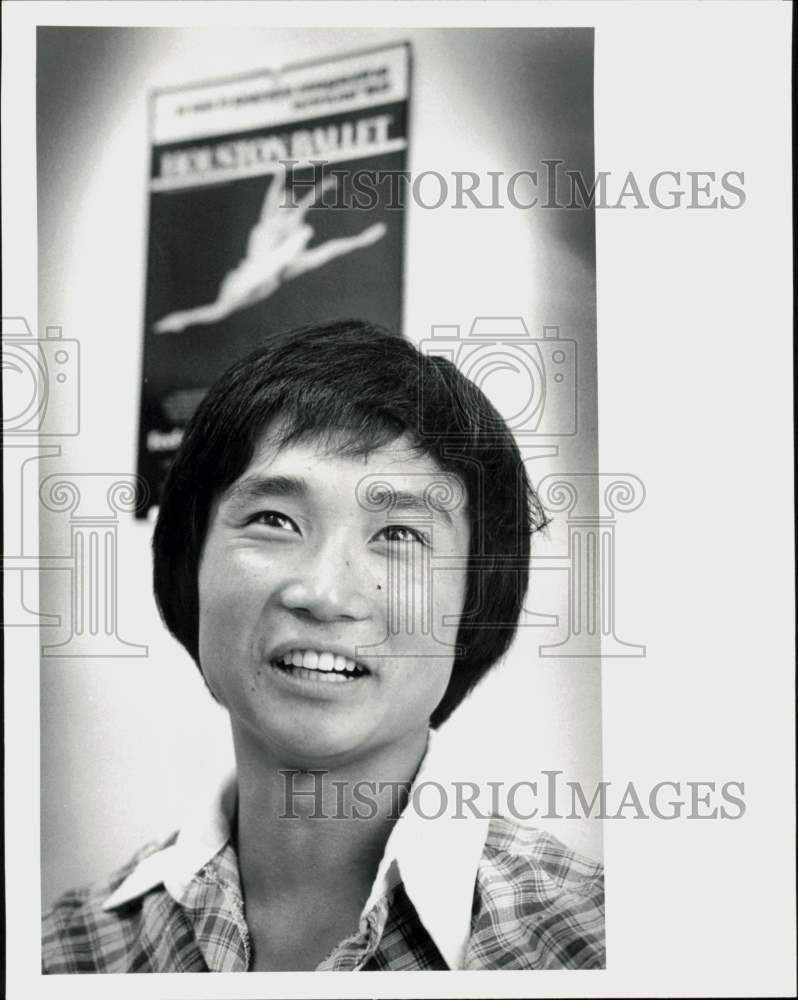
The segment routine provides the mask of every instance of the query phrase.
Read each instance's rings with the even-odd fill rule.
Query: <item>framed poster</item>
[[[404,206],[396,196],[396,182],[406,171],[410,69],[410,45],[402,44],[152,94],[148,248],[138,458],[140,485],[136,513],[143,517],[154,503],[188,420],[208,388],[229,365],[274,332],[324,320],[359,317],[401,334]]]

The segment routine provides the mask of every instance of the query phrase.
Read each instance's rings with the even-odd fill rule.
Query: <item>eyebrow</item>
[[[238,506],[253,502],[270,497],[283,497],[301,499],[306,497],[308,493],[308,485],[305,478],[285,475],[263,476],[249,476],[233,484],[224,494],[222,501]]]
[[[374,496],[382,508],[383,504],[389,513],[399,510],[421,513],[428,516],[433,513],[439,514],[449,526],[453,525],[452,517],[447,509],[418,494],[404,490],[395,490],[389,487],[382,487]]]
[[[309,493],[308,482],[302,477],[283,475],[263,476],[259,475],[247,477],[233,484],[222,497],[222,502],[236,506],[242,506],[265,499],[275,497],[305,499]],[[390,513],[397,511],[409,511],[429,516],[436,512],[449,526],[453,526],[453,520],[447,509],[430,501],[423,496],[406,490],[398,490],[384,486],[372,497],[380,503],[380,508]]]

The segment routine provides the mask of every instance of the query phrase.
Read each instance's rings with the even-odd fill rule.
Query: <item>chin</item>
[[[316,719],[302,721],[294,720],[289,726],[284,724],[274,727],[257,727],[255,731],[261,743],[268,747],[269,754],[274,756],[282,767],[301,769],[332,767],[358,755],[368,742],[368,737],[349,721],[334,722],[331,718],[321,722]]]

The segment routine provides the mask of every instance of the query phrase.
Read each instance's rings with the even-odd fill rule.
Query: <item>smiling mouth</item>
[[[326,683],[344,683],[351,682],[368,675],[370,671],[362,665],[342,655],[329,652],[295,649],[287,652],[271,662],[273,668],[292,677]]]

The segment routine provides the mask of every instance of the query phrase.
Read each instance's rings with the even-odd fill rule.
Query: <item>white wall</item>
[[[592,123],[590,34],[524,30],[348,29],[312,30],[61,29],[42,38],[39,63],[39,325],[58,324],[81,345],[81,433],[62,443],[62,456],[41,461],[40,472],[134,472],[144,280],[147,167],[147,93],[151,88],[213,78],[407,38],[414,45],[410,171],[503,170],[533,169],[548,156],[592,172]],[[144,659],[44,659],[41,669],[43,898],[46,902],[71,885],[102,875],[143,842],[176,827],[193,786],[229,753],[225,715],[210,700],[191,660],[161,627],[151,595],[149,545],[152,525],[123,517],[119,529],[119,630],[124,639],[149,646]],[[556,324],[579,344],[580,432],[556,466],[540,459],[529,467],[535,481],[551,470],[589,472],[596,467],[595,380],[595,287],[592,260],[592,223],[586,213],[504,210],[426,210],[410,206],[406,258],[406,334],[417,342],[437,323],[469,325],[476,315],[522,315],[535,333],[545,324]],[[509,656],[446,728],[463,777],[523,779],[555,767],[590,786],[601,777],[600,677],[596,660],[538,660],[538,643],[554,641],[556,629],[524,629]],[[535,574],[530,609],[565,614],[565,573]],[[559,837],[596,855],[602,853],[599,824],[567,821],[555,826]],[[41,554],[69,551],[67,519],[42,512]],[[67,607],[69,579],[63,571],[42,574],[42,609]],[[563,555],[568,545],[560,522],[537,550]],[[57,641],[64,632],[53,628],[42,641]]]

